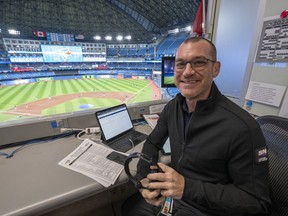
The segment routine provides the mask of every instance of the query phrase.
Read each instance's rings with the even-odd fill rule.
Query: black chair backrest
[[[269,167],[269,176],[271,187],[271,197],[272,201],[271,216],[288,216],[288,119],[283,117],[274,116],[268,115],[270,116],[261,116],[256,119],[260,126],[264,135],[268,147]]]

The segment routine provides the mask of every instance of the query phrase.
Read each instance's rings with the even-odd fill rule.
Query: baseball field
[[[34,83],[9,86],[2,86],[0,89],[0,121],[5,121],[23,118],[53,115],[57,114],[70,113],[77,111],[111,106],[123,103],[127,104],[161,99],[160,90],[154,82],[150,80],[140,79],[102,79],[88,78],[86,79],[79,79],[42,81]]]
[[[174,75],[170,76],[165,76],[164,79],[164,83],[167,84],[174,84]]]

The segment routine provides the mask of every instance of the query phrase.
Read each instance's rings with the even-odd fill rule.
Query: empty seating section
[[[157,58],[162,58],[160,57],[167,55],[171,55],[169,56],[175,55],[176,50],[181,43],[188,37],[188,35],[187,33],[184,33],[176,35],[172,34],[169,35],[158,45],[156,53]]]
[[[175,55],[176,50],[178,47],[189,35],[188,33],[182,33],[180,34],[170,34],[168,35],[164,38],[162,40],[158,45],[154,44],[148,44],[144,46],[143,45],[139,47],[134,46],[132,47],[128,45],[108,45],[107,48],[107,57],[118,57],[123,58],[127,57],[129,58],[138,57],[142,57],[146,59],[153,60],[151,59],[160,60],[162,56],[169,55]]]
[[[146,47],[142,48],[139,48],[137,54],[137,56],[145,56],[146,52]]]
[[[137,49],[129,49],[127,53],[127,57],[132,57],[137,56]]]
[[[55,63],[44,62],[41,53],[35,53],[31,52],[24,47],[26,52],[21,54],[8,52],[16,47],[17,43],[26,44],[32,44],[35,48],[40,49],[40,44],[47,43],[34,40],[27,40],[27,43],[23,43],[21,38],[17,40],[9,39],[4,39],[6,43],[7,47],[0,48],[0,81],[4,81],[16,79],[25,79],[43,77],[49,77],[57,76],[56,71],[71,70],[79,70],[86,71],[91,70],[95,75],[95,70],[99,70],[100,73],[110,73],[112,69],[117,71],[122,70],[137,72],[146,72],[152,75],[153,70],[161,71],[161,57],[165,55],[174,55],[176,50],[179,45],[188,35],[183,33],[178,35],[169,35],[162,39],[161,43],[145,44],[101,44],[101,50],[98,46],[98,44],[91,43],[87,43],[80,44],[85,52],[85,58],[83,62],[69,62]],[[95,52],[98,50],[102,51],[97,53],[103,58],[95,60]],[[90,47],[94,47],[91,53],[89,53]],[[34,61],[39,58],[39,61]],[[16,43],[15,47],[13,43]]]
[[[7,64],[0,64],[0,75],[1,73],[1,72],[5,71],[9,71],[10,69],[9,65]]]
[[[111,57],[118,56],[118,49],[113,48],[109,48],[108,50],[107,48],[107,56],[113,56]]]
[[[172,35],[168,35],[158,46],[156,53],[157,56],[161,56],[165,54],[164,53],[174,41],[174,39]]]
[[[164,56],[165,54],[168,55],[175,55],[176,50],[182,42],[186,39],[187,35],[183,34],[179,36],[173,39],[175,40],[170,45],[164,52]]]
[[[110,69],[128,69],[126,70],[134,69],[145,70],[149,70],[153,69],[156,70],[160,70],[161,68],[160,61],[159,63],[151,62],[111,62],[107,64],[109,70]]]
[[[148,48],[148,49],[146,53],[146,57],[150,58],[155,56],[155,49],[157,48],[153,47],[152,47]]]
[[[120,69],[116,70],[101,70],[103,71],[95,70],[81,70],[79,71],[79,75],[90,75],[107,74],[121,74],[123,75],[128,73],[129,74],[133,76],[140,76],[138,75],[147,76],[151,76],[151,69],[150,71],[138,70],[132,70],[128,71],[125,69]]]

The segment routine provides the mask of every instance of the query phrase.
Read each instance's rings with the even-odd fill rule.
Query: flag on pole
[[[201,0],[198,10],[193,23],[192,33],[196,35],[195,36],[201,37],[203,33],[203,0]]]
[[[33,32],[36,37],[46,37],[46,32],[38,31],[34,31],[36,32]]]

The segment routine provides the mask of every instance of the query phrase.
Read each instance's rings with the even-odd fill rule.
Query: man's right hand
[[[166,198],[161,195],[161,190],[159,189],[152,190],[146,189],[140,189],[140,192],[143,197],[146,201],[148,203],[155,206],[159,206],[163,204],[164,204],[165,199]],[[146,188],[149,182],[150,181],[146,178],[144,179],[142,179],[141,182],[142,186]]]

